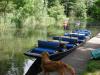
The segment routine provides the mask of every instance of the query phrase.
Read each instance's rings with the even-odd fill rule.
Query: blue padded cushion
[[[78,37],[78,34],[72,33],[73,34],[69,33],[65,33],[64,36],[67,36]]]
[[[70,49],[74,47],[76,45],[72,44],[66,44],[65,47],[66,45],[67,49]]]
[[[72,33],[73,34],[67,33],[65,33],[64,36],[69,36],[74,37],[78,37],[78,39],[82,40],[86,39],[85,34],[80,34],[76,33],[78,34]]]
[[[77,43],[77,39],[70,38],[58,37],[60,36],[56,37],[53,37],[54,40],[58,40],[61,39],[62,41],[66,41],[71,43],[74,44],[72,43]]]
[[[72,32],[76,33],[85,34],[85,36],[88,36],[92,33],[88,30],[84,29],[82,30],[76,30]]]
[[[78,40],[78,42],[79,44],[85,42],[82,40]]]
[[[59,47],[59,42],[46,41],[42,41],[38,40],[38,47],[47,48],[53,49],[57,49],[58,45]]]
[[[84,32],[76,31],[73,33],[84,34],[86,36],[90,35],[89,34],[88,32]]]
[[[85,35],[82,35],[78,36],[79,41],[80,40],[82,40],[86,39]]]
[[[51,54],[53,54],[55,51],[51,49],[43,48],[34,48],[32,51],[32,52],[39,53],[39,54],[46,51]]]

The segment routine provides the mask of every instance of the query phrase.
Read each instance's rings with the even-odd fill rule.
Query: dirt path
[[[72,65],[75,69],[76,71],[76,75],[80,75],[81,72],[84,71],[85,67],[86,69],[86,64],[89,59],[91,58],[90,51],[95,49],[96,48],[100,48],[100,33],[95,37],[86,42],[87,43],[83,46],[78,48],[70,54],[61,60],[68,64]]]

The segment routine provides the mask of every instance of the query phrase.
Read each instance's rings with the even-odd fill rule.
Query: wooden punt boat
[[[41,69],[41,57],[40,54],[36,54],[36,53],[31,53],[31,50],[25,53],[25,55],[30,56],[30,57],[35,57],[36,59],[35,61],[25,75],[38,75],[43,70]],[[54,53],[54,54],[50,54],[50,56],[49,56],[51,60],[54,60],[55,61],[59,60],[65,57],[66,56],[76,49],[78,47],[84,43],[79,44],[79,45],[73,47],[73,48],[70,48],[70,49],[65,49],[65,51],[62,52]],[[85,43],[85,42],[84,42]]]

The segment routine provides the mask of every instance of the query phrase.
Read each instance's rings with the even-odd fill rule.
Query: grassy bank
[[[88,62],[87,67],[85,71],[82,75],[100,75],[100,60],[92,60]]]

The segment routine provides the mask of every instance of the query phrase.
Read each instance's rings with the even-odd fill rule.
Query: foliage
[[[99,21],[100,19],[100,0],[98,0],[98,2],[97,0],[92,8],[92,10],[95,10],[90,13],[92,13],[92,17]]]
[[[52,7],[48,9],[48,12],[50,16],[55,18],[56,19],[57,19],[57,15],[63,15],[64,14],[63,10],[64,12],[63,6],[61,6],[57,5],[57,6]]]
[[[82,17],[83,20],[86,19],[87,15],[87,8],[85,2],[87,1],[83,0],[77,0],[77,2],[75,4],[75,8],[74,8],[77,18],[78,16],[81,20]]]
[[[98,69],[99,71],[100,67],[100,61],[99,60],[95,61],[97,60],[93,60],[88,63],[88,68],[87,66],[88,71],[92,72],[93,71],[97,70]]]
[[[48,8],[48,14],[49,16],[54,18],[56,22],[55,21],[55,25],[62,26],[64,19],[66,19],[66,17],[64,13],[64,6],[60,4],[60,2],[56,0],[54,2],[52,1],[54,3],[53,6]]]
[[[100,0],[0,0],[0,53],[1,57],[0,62],[0,75],[5,75],[5,73],[9,71],[9,69],[11,66],[11,62],[9,62],[9,60],[13,55],[13,51],[15,54],[15,60],[16,58],[15,64],[16,62],[15,66],[19,66],[21,68],[17,68],[21,71],[18,71],[22,73],[24,58],[23,53],[27,50],[34,47],[33,46],[37,43],[37,40],[47,40],[47,33],[49,36],[53,36],[55,35],[59,36],[64,34],[65,31],[63,29],[63,23],[66,18],[66,17],[71,19],[69,21],[71,27],[70,27],[72,31],[75,27],[74,26],[74,21],[78,19],[79,20],[83,20],[87,18],[87,17],[91,18],[91,17],[97,20],[99,20],[100,18]],[[97,66],[90,65],[88,69],[90,69],[91,71],[92,66],[96,68]],[[66,30],[66,32],[69,32],[71,30]],[[93,68],[92,70],[94,70]]]
[[[88,62],[86,71],[81,75],[99,75],[100,73],[100,60],[92,60]]]
[[[87,5],[88,10],[87,13],[88,17],[90,17],[95,20],[98,20],[99,22],[100,18],[100,0],[90,0],[92,1],[88,0]],[[90,1],[90,2],[89,3],[89,1]]]
[[[29,32],[31,31],[32,33],[34,29],[36,26],[46,26],[46,27],[50,25],[53,25],[62,26],[63,22],[66,18],[66,16],[69,17],[71,22],[70,23],[76,19],[76,20],[78,19],[79,20],[83,20],[87,19],[87,12],[88,14],[88,15],[93,17],[94,18],[99,19],[99,0],[95,3],[96,0],[0,0],[0,10],[1,16],[4,16],[1,18],[4,18],[4,24],[1,24],[7,26],[7,24],[10,24],[11,25],[15,27],[15,35],[17,32],[19,37],[21,35],[25,35],[25,36],[29,34],[29,35],[33,35],[34,34]],[[9,15],[10,17],[9,23],[8,22],[8,18],[6,17],[9,17]],[[96,10],[94,11],[92,13],[92,10]],[[12,15],[11,17],[10,15],[11,15]],[[31,26],[31,30],[30,28]],[[28,30],[25,30],[26,29]]]
[[[65,5],[64,6],[65,11],[64,9],[64,11],[67,16],[71,16],[71,11],[74,10],[75,5],[76,1],[77,0],[60,0],[61,4]]]

